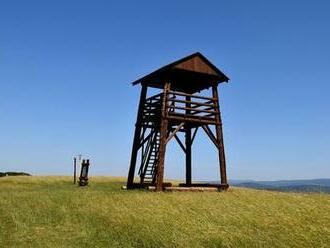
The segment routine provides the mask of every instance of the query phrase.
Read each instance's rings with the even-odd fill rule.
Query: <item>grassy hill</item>
[[[240,182],[233,182],[234,186],[243,187],[257,189],[263,189],[279,191],[288,192],[313,192],[317,193],[319,192],[330,193],[330,179],[323,178],[325,179],[318,179],[296,180],[291,180],[269,181],[252,181],[252,180]]]
[[[124,191],[119,188],[125,183],[122,178],[98,177],[91,178],[89,187],[82,188],[72,185],[71,177],[2,177],[0,181],[0,247],[330,247],[330,194],[309,194],[285,193],[237,188],[232,188],[227,192],[184,192],[160,193],[141,191]]]

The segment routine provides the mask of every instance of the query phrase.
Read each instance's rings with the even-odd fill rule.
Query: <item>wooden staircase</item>
[[[157,163],[158,163],[159,146],[160,142],[160,135],[159,131],[155,130],[151,130],[152,134],[147,142],[147,144],[143,152],[141,162],[139,173],[140,177],[140,183],[143,184],[147,185],[151,185],[155,184]]]

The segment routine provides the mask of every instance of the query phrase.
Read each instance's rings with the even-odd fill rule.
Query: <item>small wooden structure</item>
[[[133,85],[141,84],[142,88],[140,97],[130,165],[127,184],[127,189],[140,188],[153,188],[158,191],[166,189],[163,182],[164,172],[164,163],[166,147],[167,143],[172,139],[176,140],[186,155],[186,183],[179,186],[186,187],[204,187],[211,186],[220,189],[227,189],[226,165],[223,138],[222,126],[217,87],[219,83],[228,82],[229,78],[200,53],[195,53],[159,69],[146,76],[135,81]],[[191,150],[194,139],[199,128],[203,129],[218,150],[221,183],[216,185],[198,184],[192,184],[191,157]],[[138,172],[140,178],[139,182],[134,183],[134,177],[136,168],[137,158],[139,151],[141,154],[140,166]],[[153,96],[147,97],[147,91],[148,87],[159,88],[162,92]],[[212,87],[212,96],[203,96],[197,93],[201,91]],[[178,136],[178,132],[185,132],[185,142],[181,141]],[[215,135],[209,126],[215,126]]]
[[[79,180],[79,186],[87,186],[88,184],[88,179],[89,181],[88,176],[89,168],[90,164],[89,159],[83,159],[81,165],[81,170]]]

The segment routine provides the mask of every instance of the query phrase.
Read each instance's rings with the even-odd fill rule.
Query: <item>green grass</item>
[[[127,191],[119,189],[125,183],[123,178],[98,177],[90,178],[90,187],[80,188],[73,185],[71,177],[0,177],[0,247],[330,247],[330,195],[322,194],[306,194],[284,193],[237,188],[232,188],[227,192],[192,192],[158,193],[135,190]]]

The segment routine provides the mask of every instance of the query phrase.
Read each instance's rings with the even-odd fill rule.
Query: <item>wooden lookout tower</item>
[[[205,57],[200,53],[195,53],[163,67],[133,82],[133,85],[141,84],[142,87],[140,97],[134,138],[127,184],[127,189],[140,188],[154,186],[157,191],[163,190],[164,165],[166,146],[171,139],[175,139],[185,153],[186,171],[186,183],[181,185],[186,187],[203,186],[209,185],[192,184],[191,155],[192,146],[196,133],[199,128],[203,129],[218,150],[221,184],[213,185],[220,189],[227,189],[226,164],[223,139],[223,135],[218,92],[217,87],[219,83],[228,82],[229,78],[216,67]],[[138,172],[140,178],[139,182],[134,182],[137,158],[140,151],[141,157]],[[161,89],[161,93],[148,97],[147,94],[148,87]],[[200,91],[212,88],[212,95],[208,96],[200,95]],[[178,132],[184,132],[186,141],[182,142],[178,136]],[[215,134],[212,130],[212,126],[214,126]]]

